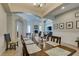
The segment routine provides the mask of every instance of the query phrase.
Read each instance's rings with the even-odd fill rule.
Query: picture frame
[[[73,27],[73,22],[71,20],[70,22],[66,22],[66,29],[72,29]]]
[[[79,20],[77,20],[76,23],[76,29],[79,29]]]
[[[79,12],[76,12],[75,15],[75,17],[79,17]]]
[[[58,24],[54,24],[54,29],[58,29]]]
[[[60,29],[64,29],[64,23],[60,23],[59,26]]]
[[[34,29],[38,29],[38,25],[34,25]]]

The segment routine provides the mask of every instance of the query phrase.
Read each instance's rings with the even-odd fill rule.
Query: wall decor
[[[39,29],[38,25],[34,25],[34,29]]]
[[[66,28],[68,29],[72,29],[73,27],[73,22],[71,20],[70,22],[66,22]]]
[[[79,12],[76,12],[75,15],[75,17],[79,17]]]
[[[79,20],[77,20],[76,23],[76,29],[79,29]]]
[[[59,26],[60,29],[64,29],[64,23],[60,23]]]
[[[58,24],[54,24],[54,29],[58,29]]]

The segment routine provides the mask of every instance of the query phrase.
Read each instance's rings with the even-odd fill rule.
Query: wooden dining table
[[[45,51],[58,47],[66,50],[70,52],[68,55],[72,55],[77,51],[73,49],[65,46],[61,45],[54,46],[47,43],[45,42],[47,41],[43,42],[41,40],[41,45],[39,42],[38,46],[36,43],[31,40],[30,39],[28,45],[27,43],[28,41],[25,42],[27,47],[28,52],[30,56],[48,56],[50,55],[45,52]],[[51,42],[52,42],[52,41],[51,40]],[[51,56],[52,56],[52,55],[51,54]]]

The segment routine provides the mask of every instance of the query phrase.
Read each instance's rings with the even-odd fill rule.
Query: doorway
[[[53,35],[53,21],[50,19],[46,19],[44,22],[44,29],[45,33],[49,35]]]

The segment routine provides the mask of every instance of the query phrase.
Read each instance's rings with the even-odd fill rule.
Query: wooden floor
[[[22,45],[20,41],[19,42],[19,48],[18,46],[16,50],[13,50],[15,49],[9,50],[4,52],[1,56],[22,56]],[[62,48],[71,52],[72,53],[68,55],[72,56],[70,55],[75,56],[79,56],[79,49],[78,48],[68,44],[63,43],[63,45],[61,46],[59,45],[58,47]],[[46,46],[43,50],[41,46],[39,46],[42,50],[36,53],[30,55],[33,56],[47,56],[49,55],[44,52],[45,51],[51,49],[51,48],[55,48],[55,47],[48,44],[46,44]]]
[[[3,52],[1,56],[22,56],[22,46],[21,41],[17,42],[19,43],[19,46],[15,49],[17,50],[13,49],[10,49],[4,52]]]

